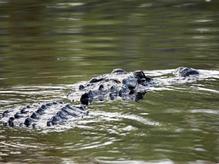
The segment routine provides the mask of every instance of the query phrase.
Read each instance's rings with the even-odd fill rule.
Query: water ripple
[[[122,119],[126,119],[135,121],[141,123],[145,125],[154,126],[158,126],[160,125],[159,122],[153,121],[139,116],[131,114],[127,114],[115,112],[115,113],[100,111],[102,112],[96,112],[98,111],[92,113],[92,115],[96,117],[101,116],[103,120],[106,120],[111,121],[117,119],[115,120]]]

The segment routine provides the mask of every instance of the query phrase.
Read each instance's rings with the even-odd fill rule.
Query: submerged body
[[[82,82],[75,84],[71,91],[67,97],[70,102],[68,103],[52,101],[46,103],[32,104],[25,107],[20,107],[4,111],[1,115],[0,121],[3,125],[11,127],[43,128],[58,125],[64,124],[68,122],[71,122],[88,115],[88,106],[93,102],[98,102],[120,100],[128,100],[137,101],[143,98],[144,95],[149,91],[151,87],[158,85],[162,85],[159,80],[150,77],[144,74],[144,72],[140,70],[133,72],[127,72],[122,69],[114,69],[111,74],[106,74],[95,77],[90,80],[86,82]],[[176,84],[176,81],[184,80],[186,78],[199,76],[199,71],[191,68],[181,67],[172,73],[176,75],[171,82],[172,85]]]

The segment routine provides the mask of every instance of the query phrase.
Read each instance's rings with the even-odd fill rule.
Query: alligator
[[[137,101],[141,100],[148,91],[150,91],[150,88],[158,85],[162,85],[160,81],[145,74],[142,70],[138,70],[133,72],[126,72],[125,70],[118,68],[119,69],[114,69],[111,73],[107,74],[100,75],[92,78],[88,81],[84,82],[80,82],[74,85],[73,86],[71,92],[67,96],[69,103],[65,103],[62,101],[55,101],[40,103],[36,103],[21,107],[9,109],[2,112],[0,117],[0,121],[4,126],[13,127],[34,128],[38,128],[53,127],[57,125],[64,125],[68,122],[71,122],[86,117],[89,113],[88,106],[94,102],[114,101],[117,100]],[[181,79],[190,78],[195,78],[199,76],[199,71],[195,69],[186,67],[178,67],[172,74],[176,76],[171,80],[171,84],[175,84],[177,80]]]

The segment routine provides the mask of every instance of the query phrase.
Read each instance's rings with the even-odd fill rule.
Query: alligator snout
[[[198,70],[192,68],[184,67],[179,67],[178,69],[177,67],[175,74],[179,75],[177,76],[185,77],[199,75],[200,74]]]

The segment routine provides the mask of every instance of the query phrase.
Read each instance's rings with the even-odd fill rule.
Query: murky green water
[[[0,0],[0,110],[13,106],[22,105],[30,103],[64,97],[69,90],[69,85],[82,80],[88,80],[92,75],[110,72],[113,68],[121,67],[129,71],[140,69],[144,70],[171,69],[180,66],[187,66],[211,70],[219,70],[219,0],[213,0],[117,0],[113,1],[89,0]],[[155,162],[178,163],[214,163],[219,162],[219,80],[215,79],[202,81],[191,85],[184,85],[179,88],[151,92],[146,95],[143,101],[136,103],[119,102],[91,105],[92,118],[81,122],[74,128],[61,132],[40,133],[33,131],[11,129],[0,126],[0,162],[53,163],[148,163]]]

